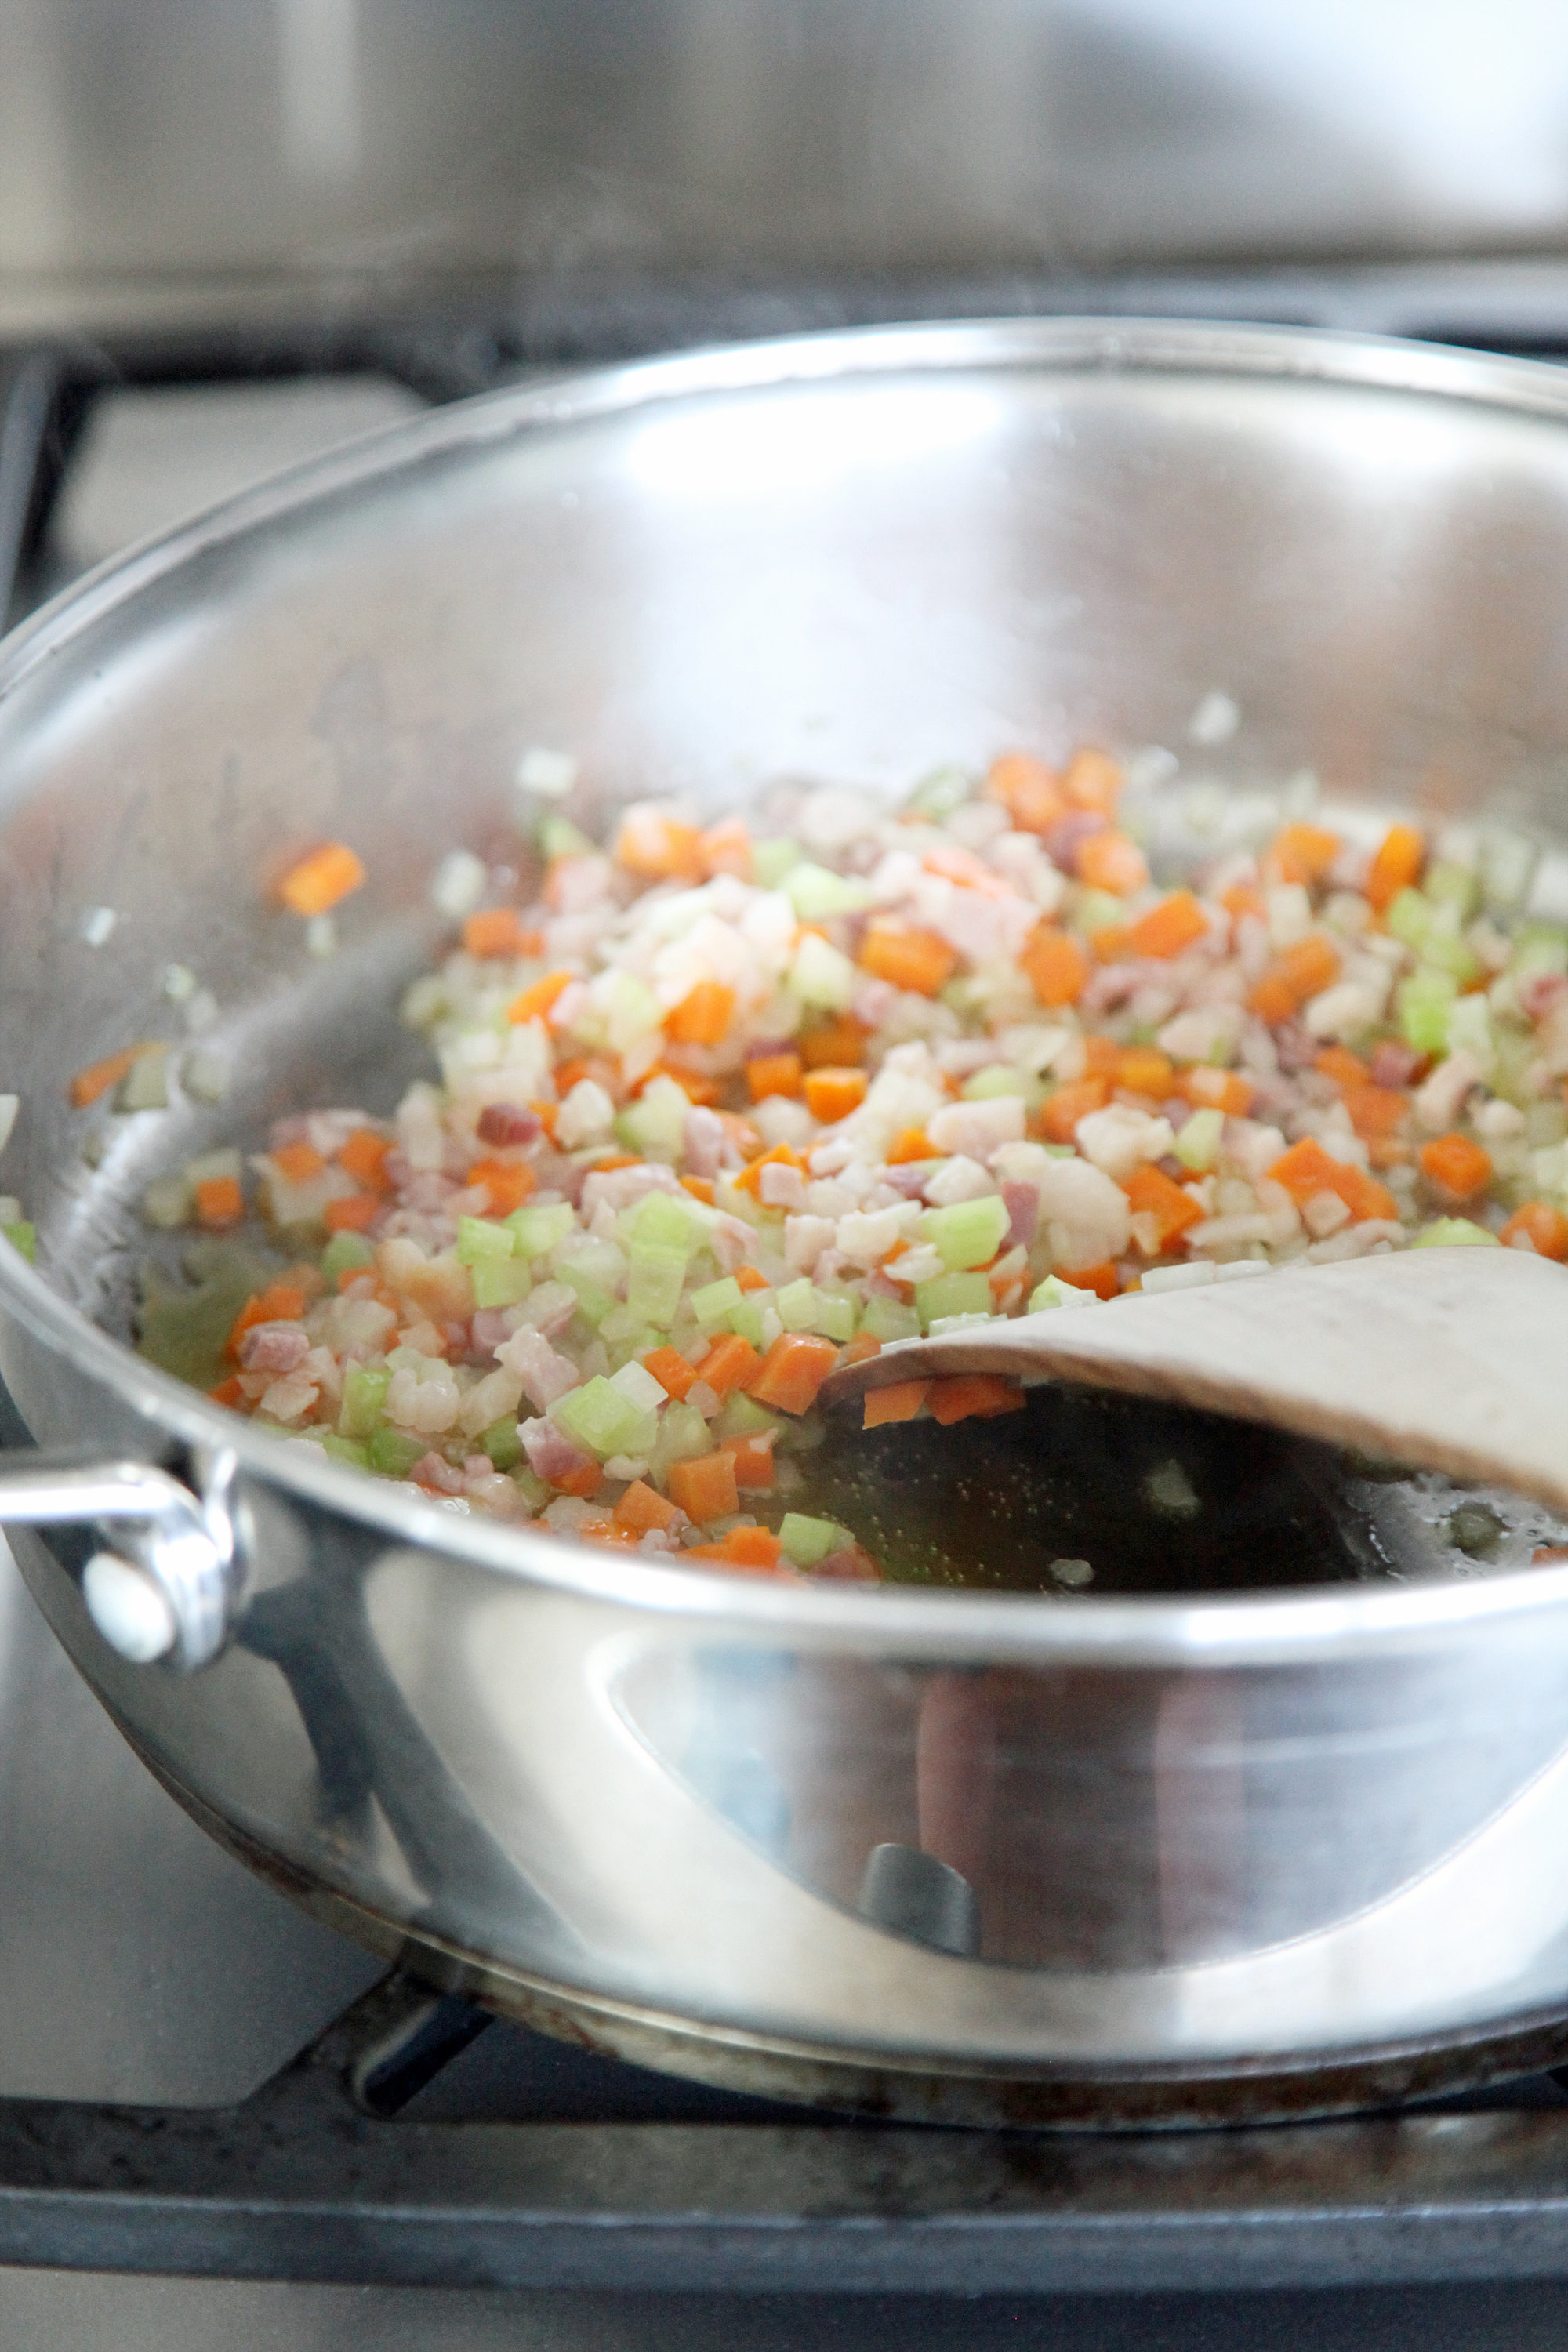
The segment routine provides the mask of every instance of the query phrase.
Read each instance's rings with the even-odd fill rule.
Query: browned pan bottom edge
[[[1389,2044],[1324,2063],[1241,2062],[1223,2070],[1131,2069],[1075,2075],[1058,2070],[947,2069],[880,2053],[864,2055],[676,2016],[583,1991],[513,1968],[382,1916],[309,1875],[217,1814],[167,1770],[116,1715],[117,1725],[154,1777],[214,1840],[305,1911],[418,1979],[588,2051],[726,2090],[881,2120],[973,2127],[1111,2131],[1194,2128],[1301,2121],[1473,2089],[1568,2062],[1568,2015],[1538,2013],[1489,2033]]]

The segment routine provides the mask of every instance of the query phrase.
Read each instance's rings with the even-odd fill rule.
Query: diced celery
[[[1423,894],[1435,905],[1454,907],[1462,921],[1469,920],[1479,901],[1479,887],[1475,877],[1465,866],[1439,858],[1429,866],[1423,882]]]
[[[924,1213],[918,1226],[921,1239],[937,1248],[950,1272],[957,1272],[984,1265],[994,1257],[1011,1221],[1006,1206],[998,1195],[989,1194]]]
[[[755,842],[752,845],[752,872],[757,885],[764,890],[775,890],[792,868],[801,861],[803,854],[797,844],[786,838],[772,838]]]
[[[731,1307],[726,1319],[731,1331],[747,1339],[754,1349],[761,1350],[763,1345],[762,1310],[758,1302],[761,1294],[746,1294]]]
[[[1449,1010],[1458,993],[1458,982],[1452,973],[1425,965],[1397,988],[1395,1001],[1397,1015],[1405,1042],[1418,1054],[1439,1055],[1446,1049]]]
[[[574,1442],[604,1460],[626,1450],[638,1434],[646,1416],[605,1377],[598,1376],[558,1400],[550,1407],[550,1417]]]
[[[969,1272],[952,1272],[916,1285],[915,1304],[923,1328],[932,1321],[952,1315],[990,1313],[993,1304],[989,1283],[983,1274]]]
[[[584,1320],[596,1328],[617,1304],[614,1295],[598,1284],[576,1264],[569,1263],[558,1268],[559,1278],[576,1293],[578,1308]]]
[[[916,786],[905,804],[910,813],[939,824],[970,800],[972,788],[968,774],[956,767],[945,766],[935,771]]]
[[[861,1331],[885,1344],[898,1339],[920,1336],[920,1318],[915,1308],[900,1301],[880,1296],[873,1296],[866,1304],[861,1318]]]
[[[166,1046],[157,1045],[137,1055],[120,1088],[115,1108],[126,1113],[168,1108],[168,1055]]]
[[[651,1461],[654,1473],[660,1475],[674,1462],[696,1458],[712,1450],[712,1439],[706,1422],[695,1407],[681,1402],[670,1402],[659,1418],[657,1442]]]
[[[7,1223],[0,1230],[10,1245],[29,1263],[37,1262],[37,1235],[35,1224],[31,1221],[20,1220]]]
[[[1386,909],[1385,919],[1389,932],[1405,945],[1419,953],[1433,925],[1435,910],[1432,902],[1415,887],[1405,887],[1396,894]]]
[[[1123,900],[1112,894],[1085,887],[1080,890],[1071,919],[1073,928],[1084,936],[1090,937],[1098,930],[1121,925],[1126,919],[1126,908]]]
[[[505,1224],[470,1216],[462,1216],[458,1222],[456,1253],[461,1262],[471,1267],[484,1261],[508,1258],[517,1255],[515,1233]]]
[[[520,1257],[531,1261],[548,1254],[576,1226],[575,1213],[568,1202],[517,1209],[504,1222],[514,1232],[516,1251]]]
[[[370,1467],[382,1475],[402,1479],[430,1449],[429,1440],[414,1436],[383,1423],[370,1435],[367,1451]]]
[[[332,1460],[361,1469],[371,1467],[369,1450],[363,1443],[329,1432],[321,1440],[322,1451]]]
[[[1424,966],[1451,973],[1461,985],[1467,985],[1479,977],[1483,969],[1479,959],[1462,936],[1439,919],[1432,924],[1421,943],[1419,950]],[[1439,909],[1439,918],[1450,910]]]
[[[804,1003],[831,1010],[843,1010],[852,1002],[861,977],[848,958],[815,931],[807,931],[801,939],[786,982],[790,991]]]
[[[663,1192],[650,1192],[636,1206],[630,1235],[635,1244],[650,1244],[680,1251],[683,1255],[689,1255],[699,1239],[696,1224],[688,1206],[689,1195],[673,1196]]]
[[[641,1365],[633,1361],[619,1369],[610,1381],[610,1385],[640,1412],[658,1411],[666,1403],[668,1393],[658,1380]]]
[[[964,1099],[978,1101],[1010,1097],[1021,1097],[1028,1108],[1036,1108],[1044,1097],[1045,1088],[1038,1079],[1020,1072],[1017,1068],[997,1064],[983,1068],[963,1083],[960,1092]]]
[[[773,1307],[784,1329],[791,1331],[803,1331],[810,1328],[816,1310],[817,1294],[809,1277],[802,1277],[779,1288],[773,1296]]]
[[[938,1318],[931,1322],[928,1336],[939,1337],[952,1331],[983,1326],[992,1319],[988,1314],[978,1311]]]
[[[348,1438],[367,1438],[380,1423],[392,1374],[386,1370],[371,1370],[352,1363],[345,1369],[338,1426],[339,1434]]]
[[[788,868],[781,887],[803,922],[815,922],[864,910],[871,902],[871,892],[862,881],[847,878],[810,860],[802,859]]]
[[[682,1088],[672,1079],[658,1077],[650,1082],[640,1097],[620,1113],[616,1122],[616,1136],[628,1148],[648,1160],[673,1164],[683,1152],[685,1126],[691,1103]]]
[[[816,1333],[843,1344],[854,1337],[857,1324],[857,1303],[851,1297],[843,1293],[819,1293],[817,1312],[811,1328]]]
[[[1173,1148],[1175,1155],[1190,1170],[1197,1173],[1213,1168],[1217,1162],[1224,1128],[1224,1114],[1216,1108],[1202,1108],[1194,1111],[1184,1124],[1175,1138]]]
[[[1479,876],[1483,898],[1489,908],[1508,913],[1522,906],[1528,897],[1540,856],[1540,844],[1530,836],[1501,826],[1487,827],[1479,843]]]
[[[578,1232],[568,1236],[552,1255],[552,1269],[556,1278],[565,1279],[564,1269],[570,1265],[602,1288],[616,1292],[627,1271],[626,1256],[615,1242]]]
[[[1490,1010],[1485,995],[1479,992],[1458,996],[1450,1006],[1447,1026],[1447,1042],[1449,1052],[1466,1050],[1473,1055],[1484,1075],[1489,1073],[1494,1064],[1496,1048]]]
[[[328,1243],[321,1262],[321,1271],[330,1286],[335,1286],[343,1275],[369,1266],[374,1262],[374,1249],[361,1234],[345,1231],[334,1234]]]
[[[626,1311],[640,1321],[668,1330],[679,1307],[687,1275],[688,1258],[685,1250],[641,1241],[633,1243],[629,1254]]]
[[[613,1317],[598,1326],[599,1337],[606,1345],[613,1371],[617,1371],[629,1362],[638,1360],[647,1352],[667,1342],[667,1331],[649,1326],[638,1327],[611,1339],[605,1339],[606,1328]]]
[[[1034,1290],[1028,1303],[1028,1312],[1036,1313],[1053,1308],[1068,1308],[1089,1306],[1100,1303],[1098,1294],[1091,1290],[1073,1286],[1052,1275],[1046,1277]]]
[[[727,1322],[732,1308],[740,1304],[743,1297],[739,1285],[732,1276],[724,1276],[699,1288],[690,1295],[689,1304],[700,1327],[710,1331]]]
[[[629,971],[616,971],[605,974],[594,992],[601,1000],[598,1008],[602,1015],[605,1041],[615,1053],[625,1053],[660,1026],[661,1008],[651,989]]]
[[[487,1426],[478,1440],[479,1450],[486,1454],[498,1472],[511,1471],[522,1458],[522,1446],[516,1417],[504,1417]]]
[[[783,1519],[778,1532],[784,1553],[797,1568],[810,1569],[852,1540],[846,1529],[833,1521],[789,1512]]]
[[[552,1491],[545,1481],[538,1475],[525,1461],[521,1461],[509,1474],[531,1509],[537,1510],[547,1504],[552,1497]]]
[[[535,835],[541,851],[547,861],[559,857],[592,855],[595,846],[584,833],[568,820],[552,813],[542,817]]]
[[[714,1433],[721,1439],[773,1434],[780,1426],[778,1420],[742,1391],[736,1390],[728,1399],[720,1416],[713,1425]]]
[[[1451,1217],[1436,1220],[1418,1233],[1410,1244],[1414,1247],[1468,1245],[1500,1245],[1497,1235],[1469,1220]]]
[[[533,1285],[530,1263],[521,1257],[511,1256],[505,1258],[484,1258],[471,1267],[471,1277],[477,1307],[493,1309],[518,1304],[526,1297]]]
[[[1543,926],[1527,927],[1515,937],[1514,952],[1510,969],[1515,981],[1550,974],[1568,975],[1568,935]]]

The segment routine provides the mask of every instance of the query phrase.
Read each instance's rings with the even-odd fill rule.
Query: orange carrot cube
[[[616,1507],[613,1516],[616,1522],[640,1534],[654,1529],[668,1529],[679,1516],[679,1507],[661,1496],[643,1479],[637,1479],[629,1486]]]
[[[969,1417],[990,1417],[1023,1408],[1026,1400],[1019,1383],[996,1375],[969,1374],[933,1380],[929,1386],[928,1406],[933,1419],[945,1426]]]
[[[1066,932],[1044,924],[1032,934],[1020,957],[1021,966],[1041,1003],[1053,1007],[1077,1001],[1089,976],[1089,962],[1079,942]]]
[[[1297,823],[1280,830],[1265,857],[1282,883],[1310,885],[1322,879],[1343,846],[1339,836],[1327,829]]]
[[[721,1449],[690,1460],[672,1463],[666,1475],[670,1499],[694,1522],[702,1526],[737,1512],[740,1505],[733,1459]]]
[[[702,837],[698,830],[647,806],[627,810],[616,839],[614,856],[630,872],[650,878],[699,877],[705,863]]]
[[[1237,1073],[1198,1064],[1183,1072],[1176,1079],[1173,1091],[1198,1108],[1220,1109],[1226,1116],[1247,1117],[1257,1093],[1251,1082]]]
[[[489,1196],[487,1213],[492,1218],[504,1218],[521,1206],[535,1190],[535,1176],[531,1167],[523,1163],[508,1163],[486,1158],[470,1165],[466,1178],[469,1186],[484,1185]]]
[[[864,1398],[863,1427],[867,1429],[906,1422],[918,1416],[931,1383],[929,1379],[914,1379],[868,1391]]]
[[[772,1437],[752,1434],[724,1441],[721,1450],[729,1454],[733,1461],[737,1487],[742,1490],[768,1491],[773,1487],[774,1475]]]
[[[847,1013],[833,1015],[797,1039],[795,1047],[805,1069],[858,1066],[863,1061],[869,1031]]]
[[[722,1401],[745,1381],[760,1361],[756,1349],[742,1335],[727,1333],[713,1343],[697,1370],[696,1380],[704,1383]]]
[[[745,1384],[748,1392],[761,1403],[797,1415],[808,1411],[837,1360],[837,1349],[831,1340],[804,1334],[785,1332],[776,1340]]]
[[[1018,830],[1047,833],[1067,812],[1068,805],[1057,773],[1040,759],[1022,751],[1001,753],[992,763],[986,779],[986,795],[1005,804]]]
[[[665,1018],[665,1032],[673,1043],[710,1045],[721,1043],[727,1035],[735,1007],[734,991],[718,982],[705,980],[698,982]]]
[[[868,1084],[867,1074],[862,1068],[826,1066],[813,1069],[805,1075],[804,1088],[806,1105],[813,1117],[824,1124],[834,1124],[848,1116],[865,1097]]]
[[[902,990],[934,997],[944,985],[957,967],[958,954],[940,934],[914,928],[889,919],[874,919],[868,926],[858,959],[864,970]]]
[[[1152,1214],[1158,1221],[1160,1244],[1163,1248],[1192,1224],[1202,1220],[1206,1213],[1190,1192],[1152,1164],[1145,1164],[1137,1170],[1122,1185],[1134,1214]]]
[[[1391,826],[1373,856],[1363,886],[1363,894],[1378,912],[1384,912],[1399,891],[1416,884],[1425,861],[1425,839],[1419,829],[1408,824],[1399,824]]]
[[[384,1163],[393,1147],[391,1139],[368,1128],[353,1129],[337,1153],[338,1163],[364,1190],[382,1193],[388,1189]]]
[[[1192,890],[1184,889],[1173,892],[1128,926],[1130,950],[1134,956],[1152,959],[1174,957],[1205,935],[1210,926],[1199,902]]]
[[[1480,1145],[1455,1131],[1437,1138],[1424,1146],[1419,1156],[1421,1169],[1434,1188],[1456,1202],[1468,1200],[1486,1187],[1492,1176],[1492,1160]]]
[[[1522,1205],[1502,1228],[1500,1238],[1505,1246],[1531,1248],[1537,1255],[1559,1262],[1568,1260],[1568,1216],[1547,1202],[1534,1200]]]
[[[1143,888],[1149,878],[1147,864],[1142,852],[1132,841],[1111,829],[1091,835],[1079,846],[1077,860],[1079,876],[1090,887],[1124,897]]]
[[[237,1223],[244,1216],[244,1198],[238,1179],[227,1176],[206,1179],[195,1186],[195,1211],[198,1223],[209,1230],[217,1230]]]
[[[1105,1108],[1110,1097],[1110,1084],[1104,1076],[1089,1076],[1061,1085],[1047,1098],[1037,1116],[1038,1129],[1047,1140],[1062,1144],[1072,1144],[1077,1123],[1090,1113]]]
[[[673,1399],[683,1400],[699,1377],[698,1372],[679,1351],[668,1345],[650,1350],[642,1360],[645,1367]]]
[[[363,884],[366,871],[361,860],[346,844],[330,841],[310,852],[288,871],[279,885],[279,894],[285,904],[297,913],[309,919],[327,912]]]
[[[752,1101],[757,1102],[773,1096],[798,1097],[802,1094],[803,1066],[801,1055],[793,1049],[751,1055],[746,1064],[747,1081]]]

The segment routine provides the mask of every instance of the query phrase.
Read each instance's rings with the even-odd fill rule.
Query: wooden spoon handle
[[[1451,1246],[1279,1271],[1265,1278],[1126,1297],[1097,1309],[1049,1311],[931,1340],[901,1342],[834,1377],[823,1393],[830,1405],[873,1387],[924,1375],[979,1371],[1053,1377],[1198,1406],[1475,1481],[1504,1485],[1568,1511],[1568,1269],[1513,1250]]]

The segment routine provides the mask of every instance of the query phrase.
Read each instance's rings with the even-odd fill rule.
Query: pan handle
[[[0,1450],[0,1524],[89,1525],[104,1540],[87,1559],[79,1575],[84,1602],[100,1633],[119,1654],[136,1664],[163,1660],[181,1673],[205,1664],[224,1648],[240,1575],[233,1508],[237,1457],[226,1448],[205,1458],[201,1494],[163,1468],[132,1459],[106,1460],[71,1451]]]

